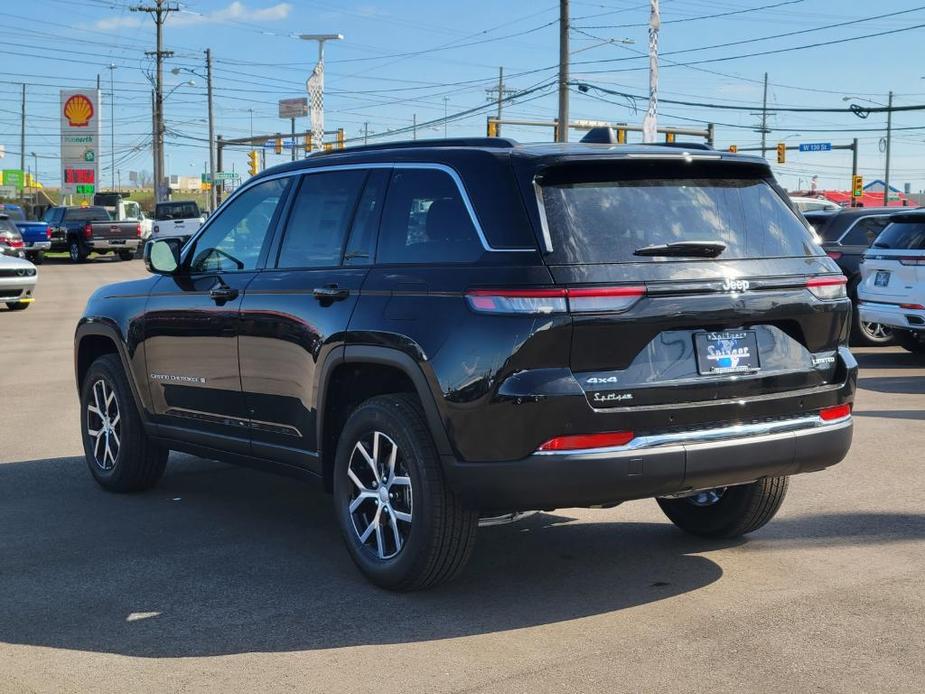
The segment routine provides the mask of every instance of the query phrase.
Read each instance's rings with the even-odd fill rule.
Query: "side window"
[[[483,250],[471,218],[461,198],[460,192],[452,178],[444,171],[428,169],[396,169],[393,173],[384,208],[377,254],[377,263],[450,263],[473,262],[481,257]]]
[[[884,216],[866,217],[859,220],[856,223],[841,241],[841,245],[847,245],[870,246],[884,228],[888,223],[888,217]]]
[[[351,231],[344,255],[344,265],[367,265],[371,263],[375,253],[375,245],[385,194],[391,171],[379,169],[374,169],[369,172],[363,194],[358,205]]]
[[[60,208],[49,208],[46,212],[43,218],[43,221],[51,225],[59,224]]]
[[[277,264],[277,268],[330,267],[339,265],[345,240],[367,172],[362,170],[349,170],[315,173],[304,175],[293,203],[281,245]]]
[[[282,178],[263,182],[242,193],[229,203],[195,242],[189,267],[191,272],[218,272],[242,270],[251,270],[255,268],[279,203],[288,185],[288,179]]]

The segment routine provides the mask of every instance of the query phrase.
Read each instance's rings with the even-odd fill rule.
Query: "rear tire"
[[[373,397],[359,405],[350,416],[340,436],[334,467],[334,500],[337,519],[350,555],[362,573],[374,584],[390,590],[407,591],[429,588],[454,578],[466,564],[474,545],[478,523],[478,513],[465,507],[460,499],[447,487],[440,460],[418,400],[407,393]]]
[[[44,261],[44,253],[45,252],[42,251],[27,255],[27,259],[35,265],[41,265]]]
[[[905,349],[915,354],[925,354],[925,340],[923,340],[922,333],[905,330],[897,330],[895,333],[896,342]]]
[[[893,345],[895,341],[893,329],[888,326],[876,323],[863,322],[860,317],[858,309],[854,307],[851,337],[851,344],[858,346],[869,346],[876,347]]]
[[[667,499],[659,498],[657,502],[667,517],[679,528],[694,535],[711,538],[734,538],[758,530],[773,518],[781,506],[788,487],[788,477],[774,477],[760,480],[750,484],[720,488],[692,497]]]
[[[81,263],[85,262],[90,252],[80,243],[78,239],[72,238],[68,243],[69,256],[72,263]]]
[[[106,354],[96,359],[89,368],[81,386],[80,426],[87,464],[95,480],[105,489],[115,492],[132,492],[146,490],[157,484],[164,471],[169,451],[151,441],[145,431],[119,357],[114,354]]]
[[[124,250],[118,252],[119,258],[123,261],[129,261],[135,258],[135,250]]]

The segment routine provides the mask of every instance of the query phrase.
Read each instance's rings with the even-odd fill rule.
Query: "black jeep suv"
[[[782,503],[789,475],[823,469],[842,460],[850,446],[857,365],[846,347],[851,311],[843,274],[818,246],[761,159],[693,148],[578,144],[523,146],[502,138],[408,143],[356,148],[276,167],[246,181],[182,248],[175,238],[148,243],[144,258],[154,277],[102,287],[92,296],[76,330],[75,359],[83,438],[89,469],[102,487],[119,492],[147,489],[159,481],[170,449],[319,479],[330,493],[349,553],[365,575],[381,586],[403,590],[433,586],[457,574],[470,554],[480,519],[522,510],[601,506],[653,496],[674,524],[705,537],[730,537],[753,531],[769,521]]]

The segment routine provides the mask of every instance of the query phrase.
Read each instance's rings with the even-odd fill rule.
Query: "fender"
[[[408,353],[388,347],[363,345],[348,345],[331,352],[323,364],[318,384],[318,399],[316,423],[319,446],[324,441],[323,434],[325,403],[327,394],[329,377],[337,366],[344,363],[359,363],[378,364],[398,369],[408,376],[415,388],[423,408],[428,425],[439,453],[443,455],[452,455],[452,449],[433,392],[421,367]]]
[[[153,434],[153,428],[147,417],[148,409],[135,378],[135,374],[128,356],[124,338],[119,328],[111,319],[99,317],[82,317],[75,331],[74,346],[74,365],[75,381],[79,396],[80,389],[78,357],[81,343],[87,336],[102,336],[108,338],[114,345],[126,375],[135,404],[146,430]]]

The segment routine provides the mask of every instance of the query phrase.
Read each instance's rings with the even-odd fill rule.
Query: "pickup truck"
[[[51,248],[51,234],[50,227],[43,221],[26,221],[25,211],[19,205],[5,204],[0,207],[0,215],[7,215],[17,228],[22,238],[25,257],[34,264],[42,264],[44,257],[44,253]]]
[[[142,241],[147,240],[151,235],[154,221],[146,216],[137,201],[128,199],[125,193],[119,192],[104,192],[95,193],[93,200],[93,205],[105,208],[110,215],[111,219],[118,221],[136,221],[142,224]]]
[[[45,216],[45,221],[51,229],[52,250],[67,250],[73,263],[84,262],[91,253],[103,254],[112,251],[124,260],[131,260],[141,242],[142,229],[139,221],[121,222],[111,220],[108,212],[101,206],[78,207],[74,206],[49,208]]]
[[[151,239],[157,239],[171,237],[181,237],[187,239],[198,230],[205,220],[205,216],[200,210],[196,201],[169,201],[156,204],[153,229]]]

